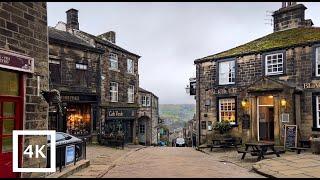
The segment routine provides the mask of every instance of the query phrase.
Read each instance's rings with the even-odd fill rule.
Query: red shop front
[[[34,62],[33,58],[11,51],[0,49],[0,178],[5,177],[19,177],[21,174],[12,172],[12,150],[13,152],[12,143],[12,130],[19,130],[23,129],[24,108],[25,86],[24,88],[26,73],[33,73],[34,66]],[[19,138],[19,165],[20,167],[22,161],[21,156],[22,140],[23,139]]]

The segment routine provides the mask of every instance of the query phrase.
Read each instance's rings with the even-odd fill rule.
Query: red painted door
[[[7,177],[19,177],[20,173],[13,173],[12,170],[13,163],[12,160],[12,131],[22,129],[23,109],[23,96],[24,92],[23,78],[22,74],[12,71],[0,70],[0,178]],[[19,137],[19,152],[19,158],[18,167],[21,163],[21,150],[22,146],[21,142],[21,137]]]

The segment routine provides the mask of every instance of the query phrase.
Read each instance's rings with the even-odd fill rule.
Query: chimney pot
[[[72,8],[70,9],[67,11],[66,10],[67,18],[67,26],[66,24],[67,29],[74,29],[79,30],[78,14],[78,10]]]

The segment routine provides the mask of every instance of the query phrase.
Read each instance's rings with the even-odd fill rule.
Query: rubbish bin
[[[320,154],[320,138],[314,138],[313,137],[311,146],[312,152],[312,153],[316,154]]]

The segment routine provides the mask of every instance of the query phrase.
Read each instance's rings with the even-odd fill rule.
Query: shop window
[[[235,60],[230,61],[220,62],[219,63],[219,85],[222,85],[235,84]]]
[[[207,129],[206,122],[207,121],[201,121],[201,129]]]
[[[145,132],[145,125],[144,124],[140,124],[139,127],[139,132],[140,134],[144,134]]]
[[[228,121],[230,124],[235,125],[236,123],[236,107],[235,98],[225,98],[223,99],[219,99],[219,121]]]
[[[110,53],[109,58],[110,65],[109,68],[113,70],[118,70],[118,55],[113,53]]]
[[[272,75],[283,74],[284,62],[283,53],[277,53],[275,54],[266,55],[265,58],[265,74],[268,75]]]
[[[129,84],[128,93],[128,103],[134,103],[134,86],[130,85]]]
[[[0,95],[5,95],[18,96],[19,94],[19,77],[18,73],[16,73],[5,71],[0,70]]]
[[[114,82],[111,82],[110,85],[110,98],[111,102],[118,102],[118,83]]]
[[[72,135],[79,136],[81,136],[90,135],[91,131],[91,106],[88,104],[75,104],[73,105],[68,105],[67,108],[67,132]]]
[[[86,87],[87,85],[87,74],[86,76],[88,67],[86,64],[82,64],[76,63],[76,72],[75,76],[76,80],[76,83]]]
[[[133,74],[134,74],[134,63],[132,59],[127,59],[127,72]]]
[[[50,83],[61,83],[61,68],[60,61],[58,60],[49,59],[49,67]]]
[[[316,71],[316,76],[320,76],[320,47],[317,47],[316,50],[316,58],[315,56],[316,60],[316,69],[315,67]]]

